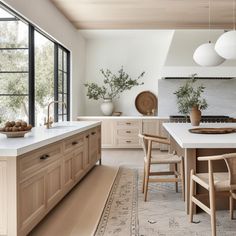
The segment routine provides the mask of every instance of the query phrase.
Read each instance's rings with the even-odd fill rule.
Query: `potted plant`
[[[202,98],[202,93],[204,92],[205,88],[203,85],[195,86],[195,82],[198,80],[195,78],[195,74],[191,76],[193,77],[189,80],[174,93],[176,95],[177,99],[177,103],[179,111],[179,113],[183,114],[187,117],[188,113],[190,116],[191,123],[193,126],[197,126],[200,124],[201,118],[201,111],[206,109],[209,106],[204,98]]]
[[[144,76],[145,72],[142,72],[136,79],[132,79],[125,71],[124,73],[123,65],[120,70],[119,69],[118,74],[116,74],[112,73],[109,69],[104,70],[102,69],[100,70],[103,76],[104,76],[103,85],[99,85],[99,84],[93,82],[87,83],[85,83],[85,87],[87,88],[87,95],[89,99],[95,99],[93,100],[103,99],[103,103],[101,105],[101,109],[104,115],[111,115],[113,111],[114,108],[113,101],[115,98],[119,98],[120,94],[126,90],[129,90],[135,86],[141,85],[145,84],[143,82],[139,83],[139,80]]]

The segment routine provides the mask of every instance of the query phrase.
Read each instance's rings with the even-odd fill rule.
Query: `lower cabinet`
[[[79,181],[81,178],[84,172],[84,163],[83,165],[85,158],[84,146],[83,146],[79,148],[74,151],[74,155],[72,159],[72,163],[73,171],[72,171],[74,178],[75,182]]]
[[[37,224],[61,199],[66,193],[70,191],[75,184],[92,168],[101,157],[101,128],[100,127],[93,128],[81,134],[75,135],[63,141],[49,145],[38,150],[35,150],[21,157],[19,157],[18,168],[19,173],[17,201],[18,208],[17,212],[18,224],[18,235],[21,236],[27,235]]]
[[[78,120],[86,121],[87,120],[98,120],[102,121],[101,139],[102,145],[101,143],[102,148],[141,148],[140,141],[138,137],[138,133],[144,133],[156,135],[167,136],[167,134],[162,125],[164,122],[168,122],[170,119],[150,118],[152,117],[147,118],[143,117],[140,119],[132,119],[131,117],[126,119],[122,118],[115,117],[115,118],[111,117],[107,118],[91,117],[78,117]],[[154,148],[158,148],[161,150],[168,150],[168,146],[166,145],[153,144]]]
[[[26,180],[19,184],[18,201],[19,210],[18,213],[18,229],[19,235],[24,235],[30,231],[38,221],[40,221],[44,215],[47,208],[46,203],[46,174],[44,170],[32,176]]]
[[[159,135],[160,133],[159,125],[159,121],[153,120],[143,120],[142,127],[142,133],[144,134]],[[156,148],[160,148],[160,145],[156,143],[153,143],[153,147]]]
[[[64,166],[63,164],[64,170],[64,191],[67,192],[73,187],[74,183],[74,179],[73,172],[72,167],[73,169],[73,157],[74,153],[72,152],[64,156]]]
[[[57,203],[61,198],[63,194],[63,169],[62,160],[57,160],[59,161],[56,161],[47,168],[46,179],[46,188],[47,186],[46,193],[46,201],[47,209],[50,209],[56,205]]]

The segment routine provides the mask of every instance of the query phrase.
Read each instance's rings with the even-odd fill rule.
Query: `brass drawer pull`
[[[73,141],[72,144],[73,145],[77,145],[79,143],[77,141]]]
[[[126,143],[131,143],[131,141],[129,140],[127,140]]]
[[[127,125],[131,125],[131,123],[130,122],[126,122]]]
[[[86,138],[89,138],[89,135],[87,135]]]
[[[90,133],[93,135],[94,135],[97,133],[95,132]]]
[[[131,133],[131,131],[126,131],[126,133]]]
[[[39,158],[42,160],[45,160],[49,158],[50,156],[47,154],[43,155]]]

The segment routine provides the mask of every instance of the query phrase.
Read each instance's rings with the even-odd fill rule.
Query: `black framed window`
[[[48,103],[54,100],[58,100],[66,103],[66,107],[60,104],[52,107],[54,114],[54,120],[59,121],[70,120],[70,52],[56,41],[33,25],[2,4],[0,4],[0,93],[0,123],[8,120],[23,119],[36,126],[43,125],[47,112],[47,107]]]
[[[67,120],[67,116],[69,108],[69,99],[68,101],[69,95],[69,89],[68,91],[69,85],[69,65],[68,60],[69,62],[68,55],[68,51],[64,48],[60,46],[58,48],[58,76],[58,87],[57,85],[58,91],[58,101],[60,101],[63,103],[59,103],[58,106],[58,121],[63,121]],[[66,104],[66,106],[64,105],[62,104]]]
[[[1,115],[0,118],[0,122],[11,119],[17,119],[18,116],[22,117],[24,120],[29,121],[29,108],[28,104],[29,98],[28,82],[29,72],[28,66],[29,62],[28,57],[29,53],[28,30],[28,25],[9,13],[4,10],[0,8],[0,33],[1,31],[0,40],[0,111]]]

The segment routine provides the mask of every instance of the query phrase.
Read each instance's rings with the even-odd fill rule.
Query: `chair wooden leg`
[[[229,201],[230,199],[230,219],[233,220],[234,219],[233,215],[234,207],[234,200],[232,196],[231,195]]]
[[[175,187],[177,193],[178,191],[178,182],[175,182]],[[174,164],[174,169],[177,173],[178,169],[177,164]],[[178,175],[175,174],[175,178],[178,178]]]
[[[143,179],[143,183],[142,188],[142,193],[144,193],[145,182],[145,178],[146,172],[145,162],[144,163]]]
[[[149,177],[150,169],[150,165],[149,162],[146,166],[146,172],[145,179],[144,194],[144,200],[146,203],[147,199],[147,195],[148,187]]]
[[[214,181],[213,177],[212,162],[210,161],[208,161],[209,175],[211,174],[211,176],[209,178],[209,182],[210,188],[209,192],[210,208],[211,223],[212,235],[212,236],[216,236],[216,220],[215,203],[215,196]]]
[[[185,181],[184,177],[185,179],[184,172],[184,162],[182,157],[182,159],[180,168],[181,170],[181,177],[182,191],[182,198],[184,202],[185,200]]]
[[[189,212],[190,222],[193,222],[193,204],[194,204],[192,200],[193,194],[194,196],[195,187],[195,183],[192,177],[193,177],[194,173],[194,172],[193,168],[190,173],[190,194],[189,198],[190,196],[189,203]]]

